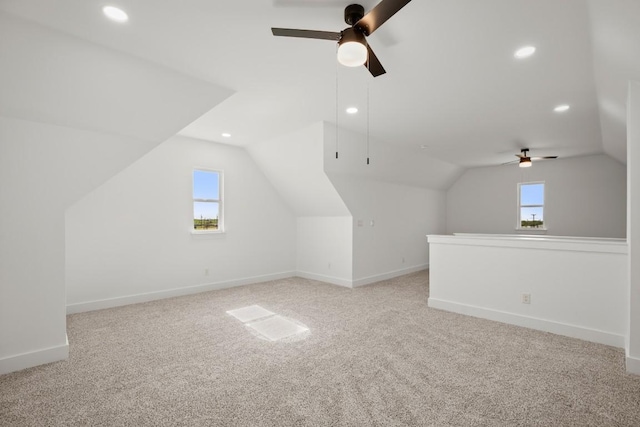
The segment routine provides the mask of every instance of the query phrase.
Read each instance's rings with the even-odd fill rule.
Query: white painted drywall
[[[302,277],[309,278],[348,287],[352,287],[353,268],[352,257],[353,249],[351,216],[341,217],[297,217],[297,274]]]
[[[349,215],[348,209],[325,174],[323,167],[323,124],[319,122],[304,128],[266,141],[253,144],[247,148],[248,152],[282,196],[297,216],[342,216]]]
[[[65,358],[67,345],[66,340],[64,249],[64,211],[68,205],[121,169],[150,148],[150,143],[132,138],[119,137],[45,124],[0,117],[0,374]]]
[[[619,0],[615,1],[599,0],[587,0],[591,28],[590,37],[592,46],[594,79],[597,95],[603,150],[621,163],[626,163],[626,156],[628,81],[640,79],[640,56],[626,54],[640,46],[640,34],[637,17],[640,16],[640,3],[636,0]]]
[[[249,146],[247,150],[297,217],[296,260],[297,275],[343,286],[352,286],[352,245],[351,216],[342,199],[325,173],[323,166],[324,134],[324,125],[320,122],[275,138]]]
[[[420,149],[413,150],[371,140],[369,146],[370,165],[366,165],[367,145],[366,136],[339,128],[337,148],[340,156],[336,159],[336,128],[332,125],[324,123],[324,168],[335,188],[353,216],[353,286],[370,283],[425,268],[428,262],[428,249],[425,234],[445,232],[445,192],[437,189],[447,186],[460,175],[460,168],[442,161],[430,158]]]
[[[0,13],[0,99],[0,115],[94,131],[129,136],[159,142],[172,136],[200,115],[231,95],[232,91],[176,72],[148,61],[64,34],[4,13]]]
[[[353,279],[356,286],[423,269],[428,266],[428,246],[426,240],[426,234],[444,232],[445,195],[442,191],[378,181],[345,175],[330,175],[331,180],[353,214]]]
[[[627,151],[628,208],[627,239],[629,246],[629,262],[628,266],[629,276],[629,323],[627,343],[627,370],[640,375],[640,82],[631,82],[629,86],[627,126],[628,126]]]
[[[628,302],[627,269],[627,246],[624,240],[617,242],[604,240],[582,241],[565,238],[555,240],[548,238],[533,239],[515,236],[429,236],[430,252],[430,287],[429,306],[496,320],[620,347],[624,346],[628,318],[626,309]],[[522,294],[530,294],[530,304],[522,304]]]
[[[87,42],[4,13],[0,13],[0,179],[0,374],[65,358],[67,353],[65,305],[65,209],[156,145],[226,98],[232,92],[221,87],[180,74],[152,63]]]
[[[409,147],[402,144],[370,138],[368,145],[366,135],[361,134],[339,128],[337,134],[335,125],[323,122],[324,132],[324,170],[329,174],[343,174],[355,177],[396,184],[440,190],[447,190],[463,172],[463,168],[429,156],[429,153],[418,146]],[[339,153],[336,160],[336,149]],[[369,156],[369,164],[366,163]]]
[[[159,297],[229,286],[264,280],[277,276],[292,276],[295,271],[295,246],[296,224],[292,213],[244,149],[183,137],[174,137],[160,145],[68,209],[66,217],[66,236],[67,300],[73,311],[94,308],[100,300],[105,304],[114,299],[113,305],[139,301],[144,295],[155,294]],[[192,172],[196,167],[220,170],[224,172],[224,208],[225,232],[220,234],[192,235]]]
[[[549,235],[604,237],[626,237],[626,167],[605,154],[597,155],[536,162],[529,168],[519,168],[516,164],[467,170],[447,191],[447,233],[462,232],[504,234],[515,233],[517,218],[517,183],[522,182],[545,181],[545,221]]]

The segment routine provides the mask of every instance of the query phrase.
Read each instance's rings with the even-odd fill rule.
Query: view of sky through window
[[[544,183],[523,183],[519,185],[520,200],[519,201],[519,223],[518,227],[525,228],[544,228]]]
[[[210,199],[219,200],[219,174],[216,172],[199,170],[195,170],[193,178],[193,199]]]
[[[543,220],[543,212],[544,210],[542,206],[531,206],[525,207],[528,205],[544,205],[544,183],[536,183],[534,184],[522,184],[520,187],[520,198],[521,196],[520,205],[522,206],[521,211],[521,220]]]
[[[218,230],[219,226],[218,221],[220,217],[220,172],[201,170],[194,170],[193,175],[193,207],[194,229],[207,230]]]
[[[524,220],[540,220],[540,221],[544,220],[543,215],[543,208],[541,207],[525,207],[521,208],[521,219]]]

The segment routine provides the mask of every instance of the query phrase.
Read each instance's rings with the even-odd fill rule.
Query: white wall
[[[66,206],[125,166],[150,148],[150,143],[132,138],[119,137],[28,121],[0,117],[0,374],[65,358],[67,353],[66,339],[64,249],[64,214]]]
[[[629,86],[627,126],[628,131],[627,144],[628,215],[627,238],[629,246],[629,318],[629,331],[627,341],[627,370],[640,375],[640,82],[631,82]]]
[[[296,269],[298,275],[343,286],[351,286],[352,278],[352,240],[351,217],[349,210],[324,171],[323,159],[324,141],[324,126],[321,121],[306,127],[248,147],[248,152],[263,171],[297,217]]]
[[[428,266],[428,247],[426,239],[427,234],[444,232],[445,194],[441,191],[358,178],[346,175],[329,175],[332,181],[353,215],[353,279],[356,286],[423,269]]]
[[[358,286],[426,268],[428,264],[428,247],[426,241],[426,234],[445,232],[445,197],[441,187],[445,187],[458,176],[460,168],[442,161],[428,158],[419,148],[414,152],[406,147],[400,147],[378,141],[370,141],[369,148],[370,165],[366,163],[367,153],[366,136],[340,129],[338,133],[338,145],[339,155],[336,160],[336,127],[324,124],[324,169],[339,195],[343,199],[352,215],[353,245],[353,285]]]
[[[87,42],[4,13],[0,13],[0,168],[0,374],[64,358],[67,354],[65,306],[65,208],[146,152],[227,97],[231,91],[175,72],[146,61]]]
[[[545,181],[545,221],[549,235],[605,237],[626,237],[626,167],[606,155],[588,156],[537,162],[530,168],[520,168],[514,165],[469,169],[457,180],[447,192],[447,233],[461,232],[506,234],[515,233],[517,208],[517,182]]]
[[[626,54],[640,46],[640,32],[637,18],[640,14],[640,3],[636,0],[587,0],[591,27],[591,38],[595,87],[597,94],[603,151],[624,164],[628,160],[626,156],[628,81],[640,79],[640,57],[636,55]]]
[[[244,149],[183,137],[174,137],[162,144],[68,209],[66,217],[66,237],[67,301],[72,312],[254,282],[293,275],[295,271],[295,245],[296,225],[294,216]],[[212,235],[192,235],[192,174],[194,166],[224,171],[224,209],[225,233]]]
[[[267,141],[251,145],[247,149],[252,157],[297,216],[327,217],[349,215],[349,211],[326,175],[323,168],[323,124],[319,122],[312,125],[272,139]]]
[[[425,234],[444,232],[444,192],[437,189],[448,186],[460,173],[460,168],[439,160],[427,158],[422,151],[414,152],[408,149],[374,141],[370,144],[370,165],[366,165],[366,136],[339,129],[339,158],[335,159],[336,139],[336,128],[326,123],[318,123],[265,142],[248,146],[249,152],[298,217],[297,226],[297,274],[341,285],[354,286],[369,283],[427,267],[428,253]],[[358,218],[352,216],[357,210]]]
[[[619,347],[624,347],[628,318],[626,308],[628,301],[627,272],[627,246],[625,241],[594,240],[589,241],[566,238],[555,239],[544,237],[536,239],[517,237],[477,236],[429,236],[430,250],[430,285],[429,306],[475,316],[565,335]],[[522,304],[522,294],[530,294],[530,304]]]
[[[366,179],[402,185],[440,190],[447,190],[463,172],[462,167],[431,157],[427,151],[423,150],[418,146],[410,147],[390,141],[382,141],[371,137],[367,148],[367,136],[340,128],[337,133],[334,125],[324,123],[324,170],[329,174],[341,174]],[[367,153],[371,161],[367,165]],[[336,160],[336,148],[339,154]]]
[[[351,216],[341,217],[298,217],[297,222],[297,274],[302,277],[309,278],[348,287],[352,287],[353,267],[353,246]]]

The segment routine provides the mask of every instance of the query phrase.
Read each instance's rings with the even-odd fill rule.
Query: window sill
[[[204,238],[209,237],[213,238],[217,236],[222,236],[225,234],[225,230],[190,230],[191,235],[194,237],[202,237]]]
[[[545,233],[549,230],[546,228],[515,228],[515,231],[520,232]]]

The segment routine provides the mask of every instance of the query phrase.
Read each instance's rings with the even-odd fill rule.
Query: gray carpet
[[[178,426],[182,425],[243,426],[471,426],[640,426],[640,377],[624,373],[624,350],[427,308],[428,273],[421,272],[353,290],[296,278],[68,316],[70,359],[0,377],[0,426]],[[309,326],[309,335],[301,341],[271,342],[259,338],[225,311],[255,304]]]

